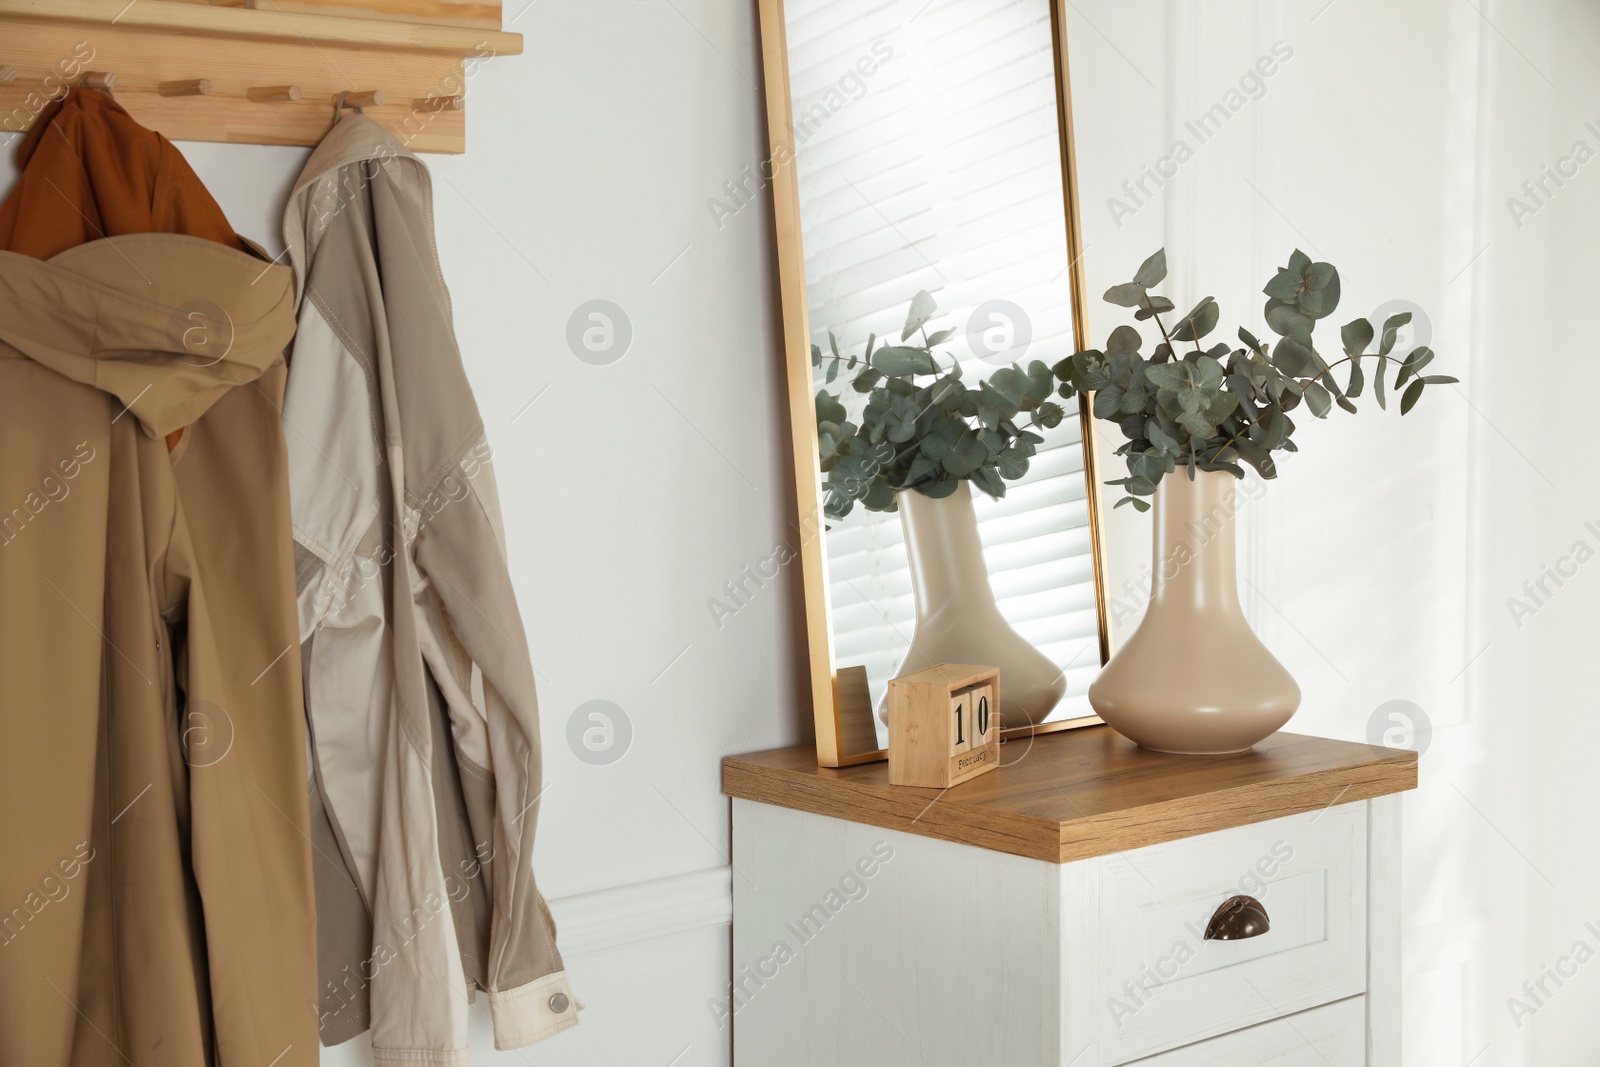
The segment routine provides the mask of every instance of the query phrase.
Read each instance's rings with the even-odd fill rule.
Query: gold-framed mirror
[[[1110,650],[1097,454],[1087,398],[1059,400],[1048,372],[1060,359],[1089,347],[1067,63],[1065,0],[899,0],[871,7],[852,0],[759,0],[771,155],[760,168],[773,193],[808,646],[819,764],[838,767],[886,758],[884,712],[889,678],[947,661],[999,666],[1004,738],[1097,724],[1085,694]]]

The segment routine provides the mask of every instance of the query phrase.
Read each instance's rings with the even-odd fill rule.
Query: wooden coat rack
[[[465,150],[465,101],[473,76],[488,59],[522,52],[522,36],[502,31],[499,4],[480,0],[101,0],[0,0],[0,131],[25,131],[50,102],[78,83],[108,89],[136,120],[171,139],[283,145],[315,145],[328,133],[339,107],[359,108],[416,151],[458,153]]]

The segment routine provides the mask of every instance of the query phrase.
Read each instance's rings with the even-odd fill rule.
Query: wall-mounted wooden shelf
[[[171,139],[286,145],[315,145],[331,127],[337,94],[377,91],[385,101],[364,110],[416,151],[461,152],[465,147],[465,98],[477,67],[488,59],[522,52],[522,36],[482,24],[491,17],[498,26],[498,4],[453,4],[445,0],[353,0],[324,4],[311,0],[260,0],[260,7],[171,0],[0,0],[0,129],[25,131],[43,108],[90,72],[116,74],[114,96],[138,121]],[[404,22],[410,16],[454,21]],[[364,10],[383,17],[353,17],[350,12]]]

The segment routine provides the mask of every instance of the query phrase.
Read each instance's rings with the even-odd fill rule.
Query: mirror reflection
[[[889,679],[946,661],[1000,666],[1003,725],[1008,728],[1091,715],[1085,694],[1100,665],[1093,549],[1078,406],[1057,396],[1052,367],[1075,351],[1063,159],[1049,0],[957,0],[892,2],[867,11],[844,0],[786,0],[785,20],[827,531],[825,549],[843,753],[868,751],[885,743],[881,718]]]

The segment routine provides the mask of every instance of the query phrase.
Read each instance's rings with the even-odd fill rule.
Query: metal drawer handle
[[[1239,895],[1230,898],[1219,907],[1210,920],[1204,934],[1205,940],[1238,940],[1256,937],[1269,932],[1270,921],[1264,906],[1252,896]]]

